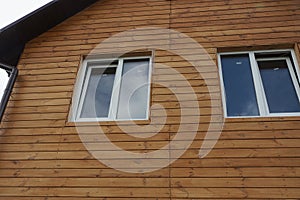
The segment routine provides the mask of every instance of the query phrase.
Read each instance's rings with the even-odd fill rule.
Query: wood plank
[[[189,188],[219,188],[217,187],[224,188],[259,188],[279,188],[288,187],[295,188],[293,187],[299,188],[300,185],[299,178],[219,178],[213,177],[215,178],[172,178],[171,181],[172,187]]]
[[[295,1],[273,2],[271,1],[260,1],[261,4],[256,3],[252,1],[246,2],[237,2],[233,3],[234,1],[230,2],[232,3],[228,3],[218,6],[207,6],[207,3],[205,7],[204,8],[205,3],[200,2],[202,3],[197,2],[196,1],[195,6],[188,5],[187,3],[183,5],[179,3],[179,5],[177,2],[173,4],[172,10],[176,11],[173,13],[179,13],[194,12],[209,11],[230,10],[237,10],[237,11],[244,8],[248,8],[249,10],[252,8],[256,8],[257,10],[261,9],[266,8],[270,10],[274,10],[273,6],[274,7],[281,6],[296,5],[298,6],[297,2]]]
[[[35,113],[33,114],[11,114],[5,115],[3,121],[18,121],[35,120],[39,120],[44,119],[42,120],[61,119],[67,119],[68,114],[66,113]]]
[[[214,158],[216,159],[219,158],[221,159],[224,158],[274,158],[278,157],[287,158],[292,158],[299,157],[299,148],[275,148],[271,149],[220,149],[214,149],[205,157],[209,159]],[[72,148],[68,149],[70,151],[61,151],[61,147],[56,153],[53,148],[52,151],[40,150],[41,152],[34,151],[32,152],[26,152],[29,151],[33,151],[24,148],[23,152],[2,152],[2,149],[0,149],[1,160],[39,160],[49,160],[62,159],[66,160],[79,159],[95,159],[89,152],[84,150],[80,151],[72,150]],[[135,143],[132,143],[132,147],[123,147],[123,144],[115,144],[117,145],[125,150],[128,150],[140,153],[150,152],[146,150],[155,150],[160,148],[152,147],[146,148],[142,147],[142,148],[135,147]],[[195,150],[190,150],[186,152],[180,157],[183,159],[199,159],[199,149]],[[181,151],[177,150],[171,151],[167,151],[161,150],[161,154],[166,153],[171,153],[170,158],[177,158],[177,156]],[[160,159],[169,158],[169,156],[160,155],[155,158]],[[120,156],[115,156],[111,155],[106,159],[115,159],[120,158]],[[97,145],[104,145],[103,149],[106,145],[101,143]],[[149,142],[148,146],[152,146],[150,142]],[[26,145],[18,145],[22,146],[26,147]],[[128,157],[121,157],[123,159]],[[117,154],[117,151],[113,152]],[[39,145],[42,147],[44,145]],[[102,150],[98,152],[103,152]],[[127,158],[131,158],[130,156]]]
[[[18,168],[27,169],[37,169],[35,168],[44,169],[51,169],[55,168],[64,169],[66,168],[71,169],[107,169],[107,166],[101,163],[100,161],[94,159],[92,160],[32,160],[16,161],[18,160],[12,161],[0,161],[0,169],[20,169]],[[121,166],[120,168],[128,169],[132,169],[138,172],[140,171],[143,172],[143,170],[147,169],[151,169],[155,170],[160,169],[161,165],[162,159],[151,159],[151,164],[147,162],[147,165],[142,166],[134,162],[130,163],[130,165],[128,166]],[[117,158],[118,162],[121,160]]]
[[[222,159],[218,158],[216,159],[180,159],[174,162],[171,167],[174,168],[184,168],[182,167],[191,168],[199,168],[206,167],[213,168],[222,166],[223,168],[230,167],[300,167],[300,159],[296,158],[290,159],[292,158],[230,158]],[[97,160],[57,160],[49,162],[51,160],[28,160],[20,161],[14,160],[16,161],[0,161],[0,168],[3,169],[35,169],[33,168],[48,169],[58,168],[61,169],[65,168],[76,169],[104,169],[108,168]],[[162,162],[158,159],[151,159],[152,164],[148,168],[154,168],[158,166]],[[132,165],[131,168],[134,169],[138,169],[142,167],[138,165]]]
[[[17,81],[42,81],[46,80],[47,81],[51,80],[58,81],[68,79],[75,79],[76,75],[73,73],[70,73],[66,74],[57,74],[45,75],[41,75],[25,76],[18,76]]]
[[[300,167],[260,167],[224,168],[221,167],[217,168],[205,168],[201,167],[197,168],[185,168],[171,168],[171,176],[176,178],[177,177],[185,178],[189,177],[200,178],[241,178],[246,177],[259,178],[263,177],[270,178],[300,178]],[[169,177],[169,173],[167,168],[156,171],[149,173],[139,173],[135,174],[116,171],[116,170],[107,168],[105,169],[61,169],[56,168],[52,169],[0,169],[0,177],[5,178],[17,177],[24,178],[36,177],[37,178],[51,178],[56,177],[69,178],[73,177],[74,178],[90,178],[94,177],[109,178],[113,177],[116,178],[121,177],[125,178],[130,177],[136,178],[137,177]]]
[[[235,177],[253,177],[257,178],[266,177],[266,178],[273,177],[284,177],[299,178],[300,176],[300,168],[296,167],[233,167],[235,168],[230,167],[206,168],[201,167],[191,168],[184,167],[182,168],[171,168],[171,176],[174,177],[182,177],[180,178],[193,177],[197,178],[204,177],[214,177],[218,178]]]
[[[169,190],[164,188],[149,188],[145,189],[141,188],[125,188],[121,189],[115,188],[101,188],[101,191],[97,188],[46,188],[40,187],[42,188],[19,187],[0,187],[0,193],[4,196],[15,196],[15,194],[19,194],[25,197],[45,197],[43,196],[52,197],[60,196],[67,197],[82,197],[80,198],[89,197],[125,197],[129,198],[134,197],[153,197],[153,195],[156,197],[169,197]]]
[[[29,121],[25,121],[7,122],[2,122],[0,127],[3,128],[13,127],[17,128],[32,127],[61,127],[65,124],[65,120],[60,120],[54,119],[56,120],[47,120],[33,121],[27,122]]]
[[[13,92],[11,98],[10,96],[11,101],[18,101],[27,100],[48,99],[58,99],[71,98],[73,93],[73,91],[67,91],[58,92],[60,91],[57,91],[53,92],[48,92],[40,93],[42,92],[31,93],[33,92],[27,93],[17,93]],[[33,84],[35,83],[34,81]]]
[[[298,198],[299,194],[299,189],[297,188],[226,188],[190,188],[172,188],[172,196],[176,198],[226,198],[230,199],[234,198],[239,198],[243,199],[248,198],[266,198],[264,199],[271,198]]]
[[[142,178],[146,177],[153,178],[169,178],[169,169],[168,168],[157,170],[153,172],[147,173],[130,173],[122,172],[112,169],[108,168],[100,169],[84,169],[86,170],[78,169],[61,169],[57,168],[51,169],[43,169],[37,168],[39,169],[0,169],[0,177],[5,178],[17,177],[24,178],[52,178],[56,177],[61,178],[138,178],[138,177]]]
[[[211,167],[219,167],[221,166],[225,168],[228,167],[295,167],[299,166],[300,162],[300,158],[227,158],[207,159],[203,158],[205,159],[179,159],[172,164],[171,167],[174,168],[181,167],[179,168],[185,167],[189,168],[194,167],[192,168]]]
[[[148,188],[146,189],[155,188],[165,188],[169,186],[169,182],[167,178],[120,178],[121,177],[115,178],[102,178],[104,177],[99,178],[93,177],[95,178],[10,178],[8,179],[4,178],[0,178],[0,187],[17,187],[21,186],[26,187],[61,187],[59,188],[68,187],[83,187],[93,188],[97,187],[106,188],[116,187],[121,188],[128,188],[132,187],[137,188]],[[288,184],[288,179],[287,182]]]
[[[46,106],[54,106],[65,105],[69,105],[70,103],[70,98],[65,98],[61,99],[47,99],[35,100],[28,99],[30,100],[16,101],[10,101],[8,105],[8,107],[16,108],[19,107],[29,107]]]
[[[17,107],[19,108],[13,107],[7,107],[6,109],[6,113],[12,114],[19,113],[38,113],[36,114],[43,113],[67,113],[69,108],[69,105],[65,104],[67,105],[53,105],[49,106],[39,105],[34,105],[26,107]]]
[[[300,135],[298,134],[298,130],[280,130],[276,131],[262,130],[258,132],[256,131],[222,131],[220,138],[220,140],[239,140],[260,139],[299,139]],[[0,129],[0,135],[5,136],[41,136],[56,135],[63,134],[62,137],[65,137],[67,141],[74,141],[74,136],[76,139],[78,134],[75,127],[68,127],[64,128],[34,128],[12,129]],[[126,140],[125,137],[130,140],[135,140],[139,138],[126,137],[128,135],[117,133],[122,131],[116,129],[112,129],[108,126],[102,126],[102,128],[110,139],[116,138],[115,141],[119,136],[121,140]],[[86,127],[86,134],[90,134],[97,133],[97,129]],[[202,132],[198,131],[196,138],[199,139],[203,139],[207,131]],[[159,133],[168,133],[169,128],[167,125],[166,128],[161,129]],[[143,133],[137,130],[135,132],[133,129],[132,133],[138,132]],[[147,139],[156,139],[154,137]],[[152,131],[150,129],[148,133]],[[188,134],[188,132],[185,133]]]
[[[264,148],[260,149],[260,148],[251,149],[246,147],[242,147],[242,149],[234,147],[230,148],[219,149],[215,147],[214,148],[206,157],[209,158],[261,158],[266,157],[264,158],[273,157],[291,157],[289,158],[299,157],[300,155],[298,152],[300,149],[298,148],[277,148],[279,147],[271,148]],[[199,156],[199,149],[191,149],[187,151],[186,151],[183,156],[180,157],[182,158],[192,158],[197,159]],[[176,150],[170,154],[175,154],[180,153],[178,152],[180,151]]]

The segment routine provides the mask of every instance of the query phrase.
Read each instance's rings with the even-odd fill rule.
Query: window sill
[[[251,116],[233,117],[225,117],[225,122],[232,122],[249,121],[255,121],[259,122],[268,121],[281,121],[285,120],[292,121],[300,120],[300,114],[296,114],[298,115],[294,115],[276,116]]]
[[[149,119],[144,119],[140,120],[125,120],[107,121],[99,121],[81,122],[69,122],[69,121],[65,123],[65,126],[73,127],[76,126],[97,126],[101,125],[106,126],[125,125],[129,125],[133,124],[140,125],[147,125],[151,123],[151,120]]]

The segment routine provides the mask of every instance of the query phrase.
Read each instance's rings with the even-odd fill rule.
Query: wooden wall
[[[196,91],[200,107],[204,114],[201,119],[201,124],[195,141],[182,157],[169,166],[151,173],[135,174],[120,172],[107,167],[92,157],[86,150],[81,141],[73,124],[68,122],[68,116],[75,79],[81,58],[102,41],[114,34],[134,28],[149,26],[174,29],[188,35],[203,45],[215,61],[217,51],[224,48],[254,46],[291,46],[300,42],[300,0],[285,0],[281,1],[267,0],[146,0],[103,0],[93,5],[28,43],[18,66],[20,73],[2,123],[0,142],[0,199],[7,200],[67,200],[86,199],[90,200],[153,199],[188,199],[300,199],[300,117],[282,117],[246,119],[226,119],[221,137],[212,152],[205,159],[199,159],[197,155],[208,127],[208,117],[212,114],[219,118],[222,113],[211,113],[210,105],[211,99],[207,93],[207,88],[202,78],[193,76],[194,72],[191,66],[180,58],[163,51],[156,51],[155,61],[175,68],[187,78]],[[125,134],[113,123],[104,123],[105,130],[110,139],[124,149],[135,151],[150,151],[158,149],[170,141],[178,129],[180,113],[176,99],[167,89],[156,86],[152,87],[152,104],[159,103],[165,106],[169,116],[166,124],[157,135],[146,140],[130,137]],[[220,92],[217,71],[207,71],[212,76],[207,83],[214,86],[216,97]],[[154,70],[154,77],[163,77],[172,82],[172,74],[166,74],[158,68]],[[95,124],[89,124],[92,134]],[[181,83],[175,81],[179,89]],[[299,50],[300,44],[294,48]],[[221,111],[221,103],[217,105]],[[160,116],[150,116],[154,119]]]

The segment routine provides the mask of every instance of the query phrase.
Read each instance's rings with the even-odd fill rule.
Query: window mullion
[[[117,116],[118,104],[119,100],[120,88],[122,74],[123,68],[123,58],[120,58],[118,62],[117,70],[116,71],[115,80],[113,88],[113,92],[112,93],[110,109],[109,114],[109,118],[115,120],[116,120]]]
[[[146,118],[149,119],[150,115],[150,109],[151,97],[151,93],[152,73],[151,74],[153,65],[152,61],[153,62],[152,58],[149,58],[149,64],[148,62],[149,67],[148,72],[148,85],[149,83],[147,90],[148,88],[148,91],[147,96],[148,94],[147,103],[146,114]]]
[[[261,116],[265,116],[269,114],[269,111],[265,94],[261,78],[259,70],[258,65],[255,58],[254,52],[249,52],[250,60],[250,62],[252,73],[254,84],[256,95],[257,98],[260,115]]]

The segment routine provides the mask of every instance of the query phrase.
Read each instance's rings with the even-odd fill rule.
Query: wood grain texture
[[[137,200],[228,199],[300,199],[300,117],[277,117],[226,119],[221,136],[213,150],[203,159],[198,159],[198,153],[208,129],[208,124],[223,117],[220,99],[219,75],[216,67],[209,60],[216,62],[216,55],[218,51],[234,48],[243,49],[256,49],[293,48],[300,60],[300,7],[299,0],[276,1],[272,0],[251,0],[247,1],[235,0],[148,0],[104,0],[96,3],[29,42],[22,55],[18,67],[20,72],[7,108],[0,130],[0,200],[82,200],[119,200],[130,199]],[[200,60],[202,75],[198,75],[194,67],[182,57],[163,50],[155,50],[155,66],[153,70],[152,78],[173,87],[173,91],[159,84],[153,84],[151,88],[151,105],[160,104],[165,108],[152,107],[151,112],[151,120],[162,126],[158,134],[149,138],[136,138],[125,133],[124,128],[132,133],[146,134],[156,131],[156,127],[144,128],[150,121],[139,121],[140,129],[125,121],[119,126],[114,122],[100,122],[101,126],[107,137],[116,145],[128,151],[140,153],[154,151],[161,148],[173,139],[180,127],[181,105],[187,107],[184,117],[191,125],[199,124],[195,140],[183,155],[169,166],[149,173],[127,173],[112,169],[95,159],[86,149],[79,137],[74,123],[68,121],[68,117],[75,81],[81,60],[85,56],[102,41],[122,31],[150,26],[173,29],[186,34],[204,47],[210,57],[202,54],[195,57],[187,45],[181,49],[182,54],[191,60]],[[166,38],[171,38],[170,46],[176,50],[179,41],[157,31],[141,31],[133,37],[117,37],[118,48],[113,49],[110,45],[103,46],[109,51],[119,52],[130,46],[135,47],[144,37],[158,45]],[[87,123],[80,125],[85,128],[85,134],[91,136],[91,142],[97,141],[99,123]],[[186,139],[181,139],[172,147],[173,153],[153,160],[153,165],[158,165],[161,159],[171,159]],[[191,100],[189,91],[184,81],[177,77],[175,73],[180,73],[190,84],[196,95],[196,99]],[[201,112],[200,123],[195,120],[193,108],[196,102]],[[106,146],[105,142],[99,141],[91,147]],[[213,122],[209,134],[214,134],[217,130]],[[161,64],[172,67],[175,71],[166,71]],[[181,95],[183,101],[179,102],[174,92]],[[167,113],[166,124],[163,120],[162,111]],[[188,136],[193,132],[188,130],[184,133]],[[117,156],[106,159],[122,159]],[[159,35],[161,40],[155,40]]]

